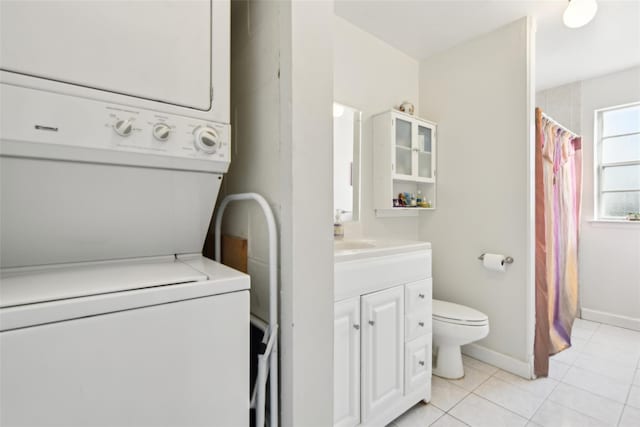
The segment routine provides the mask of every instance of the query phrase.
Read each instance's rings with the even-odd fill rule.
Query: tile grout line
[[[455,419],[466,426],[472,427],[470,425],[452,415],[445,411],[435,420],[431,423],[430,422],[429,426],[432,426],[441,419],[445,416],[449,416]],[[465,398],[461,399],[464,400],[464,399]]]
[[[452,410],[456,407],[471,394],[503,409],[524,419],[528,422],[532,420],[533,416],[531,417],[526,417],[508,408],[497,402],[495,402],[476,393],[479,388],[490,379],[493,378],[497,379],[497,380],[535,397],[539,397],[529,391],[522,388],[517,385],[501,379],[496,376],[502,370],[498,368],[496,371],[483,381],[464,397],[449,410]],[[534,416],[546,400],[548,398],[545,397],[539,407],[534,412]],[[549,395],[554,391],[561,381],[555,380],[557,383]]]
[[[625,413],[626,405],[624,405],[622,410],[618,417],[618,419],[616,425],[616,426],[620,426],[621,421],[624,414]]]
[[[533,414],[529,419],[530,422],[533,422],[533,420],[536,415],[544,405],[547,401],[554,402],[549,400],[549,396],[551,396],[551,395],[561,383],[563,381],[559,380],[554,380],[556,381],[556,383],[551,390],[544,398],[542,402],[539,407],[535,410]],[[548,378],[550,377],[545,377]]]
[[[531,417],[530,419],[529,417],[529,422],[533,422],[533,420],[540,410],[548,400],[548,395],[543,401],[540,406],[536,409]],[[550,392],[549,396],[551,394]]]
[[[448,380],[445,381],[451,385],[453,385],[459,388],[461,388],[468,393],[464,396],[462,398],[446,411],[446,415],[447,414],[455,418],[450,412],[469,396],[472,392],[473,391],[468,391],[457,385]],[[467,425],[469,424],[465,423],[463,423]]]
[[[595,421],[600,424],[605,424],[605,422],[588,414],[586,414],[574,408],[572,408],[562,403],[551,400],[547,397],[543,403],[543,404],[548,401],[554,404],[562,407],[583,416]],[[537,413],[540,408],[535,412]]]
[[[549,398],[557,388],[562,382],[562,380],[566,374],[571,367],[571,364],[562,378],[562,379],[558,379],[552,378],[552,379],[556,381],[556,383],[548,394],[544,397],[543,401],[539,407],[536,410],[529,420],[529,421],[533,422],[533,420],[536,415],[544,405],[547,401],[554,402],[549,400]],[[546,378],[550,378],[550,377],[547,376]]]
[[[625,382],[621,380],[616,376],[610,376],[600,371],[592,369],[590,365],[586,366],[578,366],[574,366],[574,367],[605,378],[611,381],[616,382],[620,384],[625,384]],[[576,363],[581,357],[590,357],[604,363],[610,364],[616,362],[611,359],[602,358],[598,356],[589,354],[585,354],[583,353],[576,359]],[[633,370],[635,375],[636,370],[634,365],[629,364],[625,364],[624,368],[628,368]],[[555,363],[561,363],[560,361]],[[632,376],[632,382],[633,380],[633,374]]]
[[[606,396],[591,391],[591,389],[587,389],[581,386],[576,385],[563,381],[563,384],[565,384],[599,397],[606,399],[613,402],[620,403],[625,405],[628,399],[631,390],[632,384],[628,384],[622,383],[616,380],[614,380],[604,375],[597,373],[578,367],[575,368],[585,371],[590,374],[603,378],[608,381],[616,384],[620,386],[625,386],[629,387],[623,402],[621,402],[608,396]]]
[[[483,400],[501,408],[521,418],[526,420],[527,422],[531,420],[522,415],[517,413],[510,409],[503,406],[502,405],[492,401],[492,400],[488,399],[473,392],[471,394]]]
[[[461,423],[467,426],[471,427],[471,425],[463,421],[451,414],[446,414],[448,415]]]
[[[566,373],[564,378],[558,382],[585,392],[597,397],[611,401],[619,404],[621,403],[612,399],[593,393],[589,390],[586,390],[564,381]],[[554,401],[549,399],[550,395],[546,399],[558,405],[587,417],[595,420],[602,424],[603,421],[583,412],[573,408],[567,406],[559,402]],[[626,403],[622,403],[622,410],[618,416],[618,421],[616,424],[617,427],[620,423],[626,407]],[[585,346],[590,342],[591,338],[585,343]],[[596,331],[600,328],[600,324],[596,330]],[[571,367],[575,366],[572,362]],[[579,355],[575,360],[576,360],[581,356]],[[595,330],[594,333],[592,336],[595,335]],[[582,354],[582,351],[578,352]],[[597,375],[599,374],[593,373]],[[555,386],[557,387],[559,384]]]
[[[621,402],[612,398],[595,393],[588,389],[566,382],[563,379],[562,383],[566,385],[585,392],[590,394],[590,395],[594,396],[619,404],[626,405],[626,400],[627,399],[628,399],[628,393],[626,397],[625,402]],[[608,377],[606,377],[602,375],[594,374],[600,376],[606,379]]]
[[[446,415],[446,412],[441,410],[442,412],[442,414],[441,414],[431,423],[428,425],[430,426],[434,425],[436,422]],[[437,408],[435,405],[433,406]],[[439,407],[438,409],[440,409]]]
[[[526,418],[530,422],[533,417],[533,415],[535,415],[542,405],[546,401],[547,397],[543,398],[525,389],[525,388],[501,379],[499,378],[495,378],[498,380],[505,383],[510,386],[514,387],[520,391],[525,393],[534,397],[534,398],[542,398],[541,404],[536,409],[531,417],[524,417],[523,415],[519,414],[517,414],[524,418]],[[554,384],[554,389],[556,388],[559,383],[555,385]],[[500,406],[503,406],[495,402],[493,402]],[[505,407],[505,409],[509,410],[511,409],[509,409]],[[515,411],[510,411],[513,412]]]

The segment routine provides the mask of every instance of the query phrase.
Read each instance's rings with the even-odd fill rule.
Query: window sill
[[[614,219],[591,219],[586,221],[588,223],[595,226],[618,225],[623,225],[640,226],[640,221],[623,220],[623,219],[618,220]]]

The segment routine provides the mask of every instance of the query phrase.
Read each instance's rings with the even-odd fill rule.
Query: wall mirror
[[[360,184],[361,180],[360,169],[361,121],[362,112],[346,105],[334,102],[333,107],[333,137],[334,169],[333,179],[334,185],[334,213],[340,209],[342,222],[357,221],[359,217],[360,203]]]

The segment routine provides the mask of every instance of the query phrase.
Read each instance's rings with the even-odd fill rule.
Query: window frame
[[[603,115],[607,112],[640,106],[640,101],[626,104],[595,110],[595,138],[594,160],[595,170],[594,177],[595,181],[594,190],[594,216],[596,220],[611,221],[626,220],[626,216],[605,216],[603,208],[604,204],[602,200],[604,194],[609,193],[629,193],[640,192],[640,187],[630,189],[618,190],[603,190],[603,173],[606,168],[628,166],[636,165],[640,166],[640,159],[630,161],[602,163],[603,151],[603,142],[608,139],[624,137],[627,136],[640,135],[640,129],[636,132],[603,136],[603,128],[604,124]]]

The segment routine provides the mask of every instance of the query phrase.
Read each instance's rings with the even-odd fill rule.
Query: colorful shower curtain
[[[558,124],[543,114],[540,109],[536,109],[536,150],[535,154],[536,206],[536,246],[535,250],[536,266],[536,325],[534,354],[535,358],[534,372],[538,376],[547,376],[549,355],[554,354],[571,346],[571,329],[578,310],[578,239],[580,219],[582,173],[582,161],[581,138]]]

